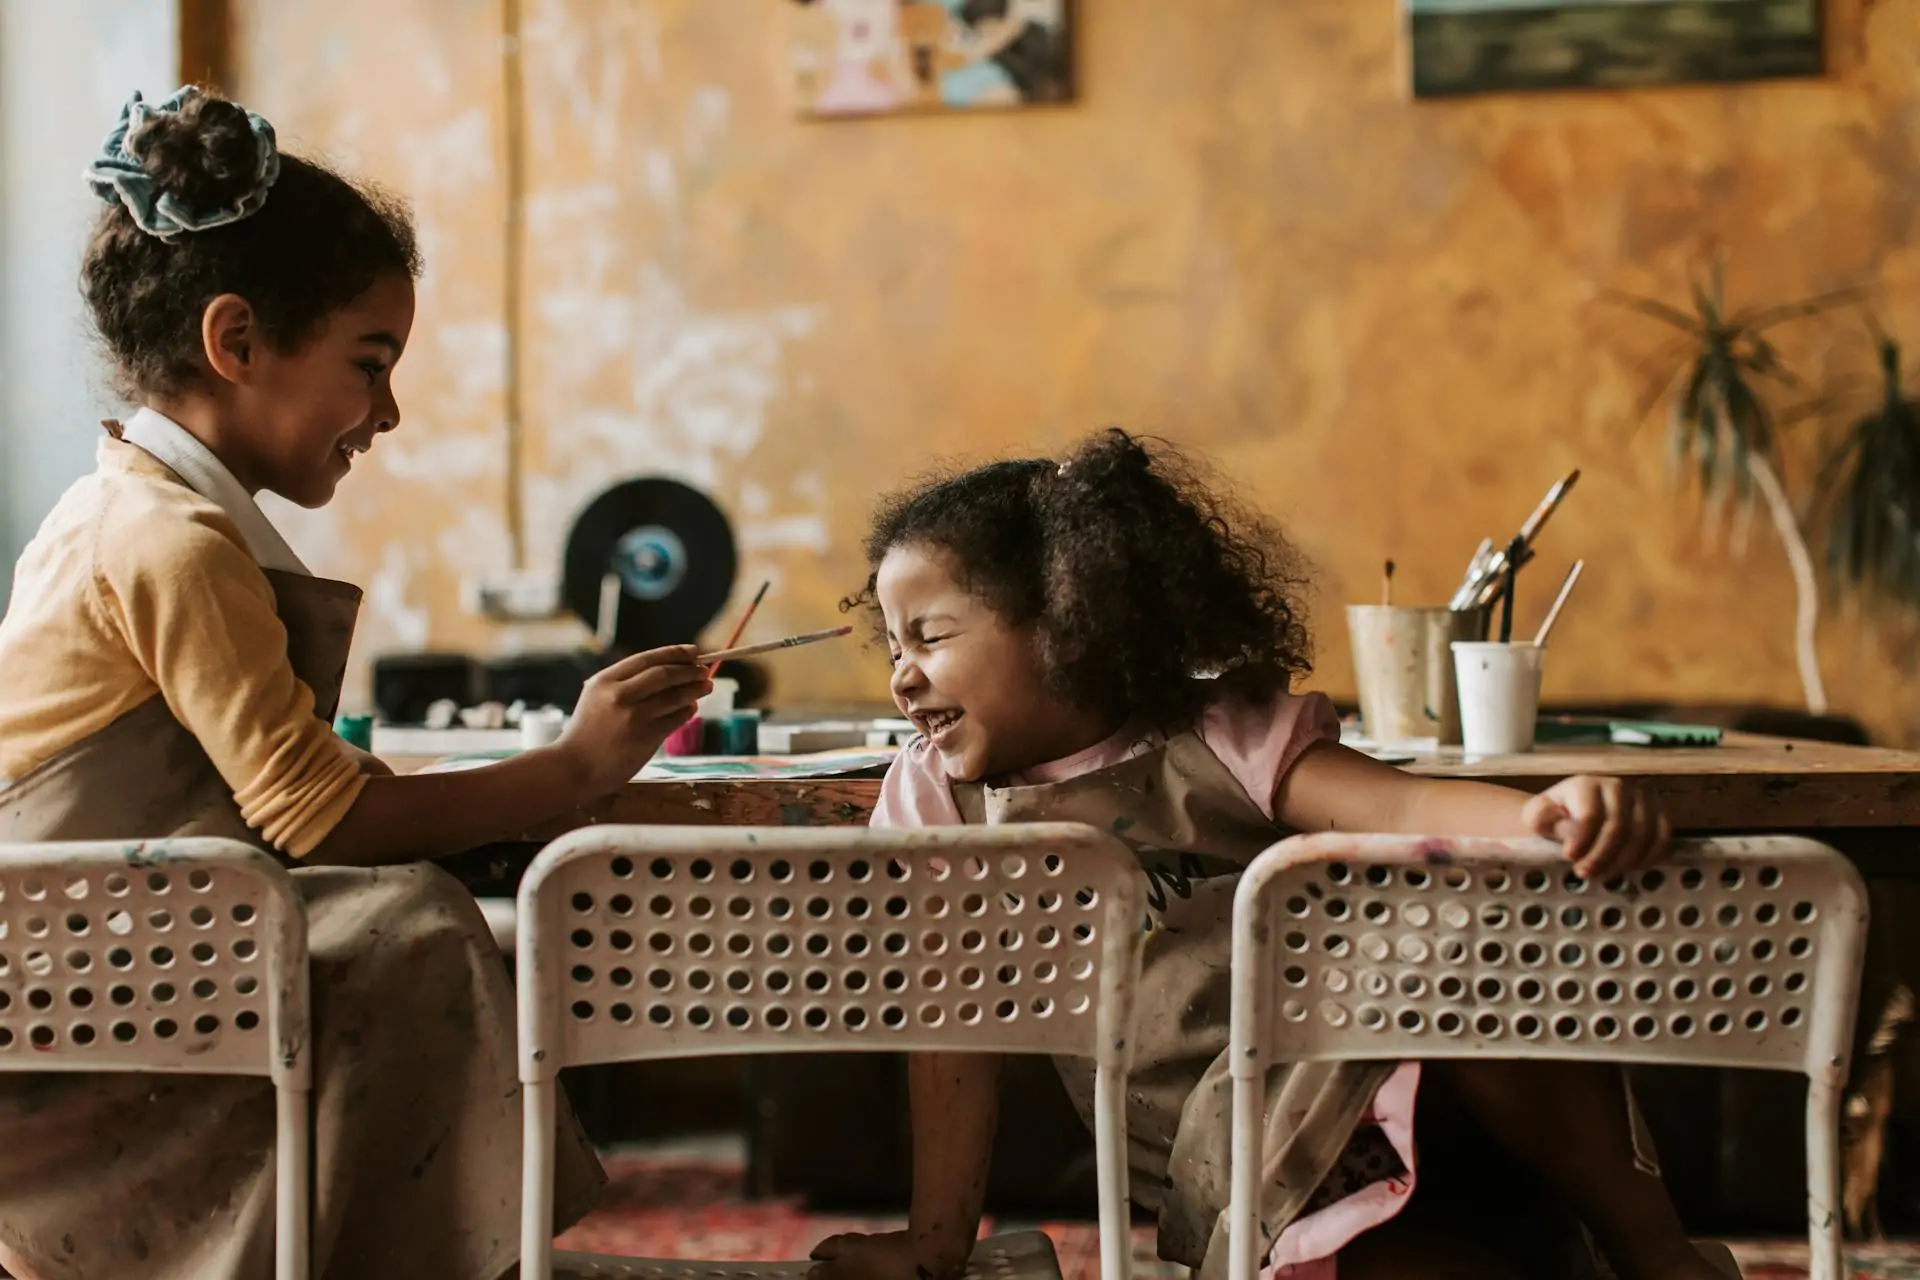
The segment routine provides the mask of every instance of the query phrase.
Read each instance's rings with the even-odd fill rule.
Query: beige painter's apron
[[[1232,903],[1240,872],[1257,855],[1292,832],[1266,818],[1229,770],[1195,732],[1188,731],[1119,764],[1058,783],[1004,788],[956,783],[952,791],[967,823],[1079,822],[1113,833],[1134,849],[1149,877],[1150,934],[1145,942],[1133,1065],[1126,1090],[1131,1198],[1157,1213],[1159,1256],[1200,1270],[1203,1280],[1219,1280],[1226,1272],[1232,1087],[1227,1061],[1230,1020],[1229,968]],[[1260,1217],[1267,1245],[1304,1210],[1335,1166],[1380,1086],[1398,1064],[1389,1061],[1281,1063],[1270,1069],[1264,1127]],[[1068,1093],[1090,1130],[1093,1122],[1093,1064],[1083,1059],[1055,1059]],[[1569,1221],[1567,1276],[1600,1275],[1579,1226]],[[1651,1143],[1629,1093],[1628,1113],[1643,1170],[1656,1174]]]
[[[447,873],[423,863],[376,869],[317,867],[292,871],[309,913],[314,1033],[314,1275],[317,1280],[494,1280],[517,1260],[522,1120],[516,1065],[513,993],[502,958],[471,895]],[[169,1075],[0,1073],[0,1237],[38,1280],[253,1280],[273,1273],[275,1098],[267,1079]],[[212,835],[261,842],[240,817],[231,792],[197,742],[157,696],[0,792],[0,842]],[[361,592],[346,584],[266,569],[288,637],[289,660],[329,721],[337,702]],[[587,1210],[605,1178],[570,1113],[563,1108],[556,1193],[556,1225],[570,1224]]]
[[[1256,855],[1291,833],[1266,818],[1204,741],[1190,730],[1120,764],[1058,783],[1005,788],[957,783],[952,790],[968,823],[1080,822],[1114,834],[1134,848],[1148,874],[1151,929],[1145,945],[1133,1066],[1126,1091],[1130,1181],[1134,1200],[1157,1213],[1159,1255],[1213,1275],[1225,1275],[1225,1211],[1228,1202],[1231,1081],[1227,1073],[1231,905],[1238,874]],[[1270,1237],[1297,1215],[1335,1164],[1376,1091],[1397,1064],[1386,1063],[1299,1063],[1275,1067],[1269,1081],[1261,1215]],[[1087,1060],[1057,1059],[1063,1083],[1085,1122],[1092,1127],[1093,1067]]]

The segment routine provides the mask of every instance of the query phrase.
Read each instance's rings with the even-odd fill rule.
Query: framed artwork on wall
[[[797,102],[802,113],[823,118],[921,111],[967,111],[1059,103],[1073,98],[1073,6],[1070,0],[795,0],[798,11],[791,58]]]
[[[1820,75],[1822,68],[1821,0],[1404,0],[1409,28],[1414,96],[1439,97],[1488,92],[1566,88],[1612,88],[1686,82],[1732,81]]]

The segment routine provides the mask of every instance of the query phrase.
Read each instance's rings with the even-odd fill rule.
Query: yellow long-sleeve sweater
[[[0,779],[19,778],[157,695],[200,743],[234,794],[242,815],[268,842],[296,856],[307,854],[338,824],[359,794],[365,780],[348,748],[315,713],[313,695],[288,664],[286,632],[276,613],[273,590],[226,513],[137,446],[107,437],[99,446],[97,470],[74,484],[51,511],[16,566],[12,597],[0,625]]]

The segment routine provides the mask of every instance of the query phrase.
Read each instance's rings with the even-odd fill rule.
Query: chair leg
[[[1839,1138],[1841,1089],[1837,1083],[1815,1076],[1809,1079],[1807,1126],[1808,1202],[1810,1245],[1810,1280],[1843,1280]]]
[[[282,1086],[276,1089],[277,1123],[276,1158],[276,1280],[307,1280],[311,1267],[311,1093],[307,1090]]]
[[[522,1206],[521,1280],[552,1280],[553,1236],[553,1192],[557,1081],[552,1077],[523,1083],[524,1144]]]
[[[1131,1257],[1131,1225],[1125,1116],[1124,1073],[1102,1066],[1095,1072],[1095,1115],[1101,1280],[1128,1280]]]
[[[1265,1086],[1264,1073],[1235,1071],[1233,1075],[1229,1217],[1229,1247],[1228,1280],[1255,1280],[1264,1261],[1259,1215],[1259,1183],[1262,1154],[1264,1096]]]

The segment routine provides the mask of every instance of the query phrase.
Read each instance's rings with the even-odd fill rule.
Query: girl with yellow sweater
[[[308,906],[315,1022],[315,1277],[497,1279],[516,1263],[520,1122],[511,988],[482,916],[459,884],[424,860],[504,838],[596,798],[629,779],[710,688],[689,647],[636,654],[589,681],[568,732],[557,745],[468,773],[398,778],[329,729],[360,595],[355,587],[311,577],[253,502],[261,489],[316,508],[400,417],[391,377],[410,336],[419,257],[408,215],[393,199],[280,149],[266,120],[190,88],[157,105],[133,97],[88,174],[104,205],[82,266],[82,287],[100,336],[137,411],[100,440],[97,469],[64,494],[21,558],[0,632],[0,843],[224,834],[287,857]],[[272,1274],[274,1098],[266,1081],[230,1077],[0,1074],[0,1262],[27,1278],[240,1280]],[[603,1174],[569,1115],[564,1121],[556,1229],[584,1214]]]

